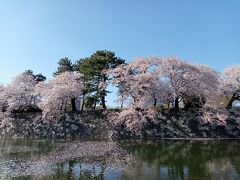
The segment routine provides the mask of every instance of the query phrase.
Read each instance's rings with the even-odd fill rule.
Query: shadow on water
[[[96,153],[98,149],[96,149],[95,156],[86,158],[82,157],[78,158],[79,154],[75,154],[69,159],[59,162],[53,160],[62,155],[64,158],[68,152],[64,150],[64,147],[72,153],[76,151],[82,150],[83,147],[79,148],[82,144],[81,142],[69,142],[69,143],[54,141],[32,140],[15,140],[9,139],[7,140],[0,140],[0,159],[4,160],[8,163],[16,159],[25,158],[28,152],[33,157],[40,154],[46,157],[51,156],[50,161],[44,164],[46,167],[41,170],[42,174],[36,171],[32,171],[32,173],[23,175],[17,174],[11,176],[7,173],[11,173],[17,169],[17,163],[8,165],[4,167],[0,165],[0,178],[27,179],[105,179],[109,180],[120,179],[124,180],[141,179],[192,179],[240,179],[240,141],[234,140],[218,140],[200,141],[178,140],[146,141],[122,141],[110,144],[106,144],[106,142],[92,142],[83,144],[85,147],[92,143],[96,144],[89,149],[98,148],[102,146],[115,146],[118,148],[111,148],[108,152],[97,155]],[[77,144],[73,151],[71,149],[72,144]],[[40,164],[44,161],[36,161],[36,164]],[[45,170],[52,170],[48,173],[44,173]],[[31,172],[27,169],[26,172]],[[90,156],[91,153],[86,156]],[[30,168],[27,166],[24,168]],[[5,176],[1,175],[5,173]]]

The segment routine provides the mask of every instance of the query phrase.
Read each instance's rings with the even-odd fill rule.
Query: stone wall
[[[43,118],[41,112],[29,113],[15,113],[11,115],[12,120],[5,125],[0,127],[0,137],[21,137],[44,138],[81,138],[94,139],[99,138],[103,139],[111,138],[115,139],[136,138],[240,138],[240,112],[236,110],[227,111],[227,110],[210,109],[198,110],[181,110],[177,111],[171,110],[160,111],[157,116],[157,121],[152,122],[150,121],[145,123],[142,129],[137,132],[127,128],[122,124],[112,125],[114,124],[109,123],[109,114],[113,114],[114,110],[108,110],[107,113],[103,111],[88,111],[81,113],[71,113],[61,114],[53,120],[48,120]],[[206,111],[210,117],[210,121],[204,118]],[[223,114],[227,114],[224,121],[222,121],[220,115]]]
[[[157,123],[151,121],[147,122],[141,130],[137,131],[132,131],[128,129],[122,124],[114,127],[113,137],[118,139],[135,137],[133,138],[240,138],[240,110],[232,110],[209,108],[204,109],[184,110],[181,109],[177,111],[173,110],[166,110],[158,113],[157,118]]]
[[[13,120],[6,125],[0,129],[0,137],[20,137],[43,138],[95,138],[108,138],[109,134],[109,126],[107,125],[107,121],[103,120],[102,112],[85,112],[83,113],[70,113],[62,114],[53,120],[43,119],[41,113],[16,113],[11,116]]]

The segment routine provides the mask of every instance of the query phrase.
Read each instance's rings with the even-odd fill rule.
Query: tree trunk
[[[99,96],[99,89],[100,75],[98,78],[96,90],[96,96],[98,97]],[[98,98],[97,99],[96,97],[94,104],[94,108],[93,106],[94,110],[96,110],[96,106],[97,104]]]
[[[81,109],[82,112],[84,110],[85,100],[85,92],[83,95],[83,99]]]
[[[120,106],[122,110],[123,106],[123,101],[121,101],[121,106]]]
[[[96,110],[97,98],[94,103],[94,105],[93,109]]]
[[[232,107],[232,105],[235,99],[234,95],[233,95],[229,102],[227,106],[228,109],[231,109]]]
[[[76,105],[76,101],[75,103],[76,98],[71,98],[72,111],[76,111],[77,110]]]
[[[103,109],[106,109],[105,98],[105,96],[102,96],[101,99],[101,101]]]
[[[171,108],[170,107],[170,103],[167,103],[167,109]]]
[[[179,99],[178,97],[175,99],[174,106],[177,110],[178,108],[179,110]]]
[[[157,99],[155,97],[154,102],[154,107],[158,106],[157,105]]]
[[[62,102],[60,107],[60,111],[62,111],[63,107],[63,102]]]
[[[103,91],[103,96],[101,97],[101,101],[103,109],[106,109],[106,104],[105,99],[106,93],[106,89],[103,89],[102,93]],[[106,76],[107,75],[103,73],[102,77],[103,75],[103,83],[105,83],[107,79]]]
[[[65,104],[64,110],[66,113],[67,109],[67,101],[65,101],[64,105]]]

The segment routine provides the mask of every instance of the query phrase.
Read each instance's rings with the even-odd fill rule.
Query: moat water
[[[170,140],[148,141],[120,141],[116,142],[98,141],[81,141],[59,140],[18,139],[0,139],[0,179],[54,179],[96,179],[113,180],[117,179],[124,180],[134,180],[177,179],[219,179],[240,179],[240,140]]]

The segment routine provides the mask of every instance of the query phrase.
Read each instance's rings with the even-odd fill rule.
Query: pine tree
[[[86,90],[85,94],[89,93],[89,99],[93,104],[90,105],[91,106],[95,109],[98,102],[99,103],[100,101],[100,103],[105,110],[106,107],[105,98],[108,92],[106,89],[106,83],[109,78],[108,77],[106,73],[108,69],[117,67],[119,65],[124,63],[125,62],[122,58],[116,57],[114,52],[105,50],[99,50],[94,53],[89,57],[78,60],[75,65],[75,70],[83,74],[85,80]],[[89,102],[90,103],[89,101],[88,105],[89,107]]]
[[[64,72],[69,71],[69,72],[73,71],[73,65],[70,59],[66,57],[61,59],[60,59],[58,63],[59,67],[58,65],[57,71],[53,73],[53,76],[55,76],[59,75]]]

